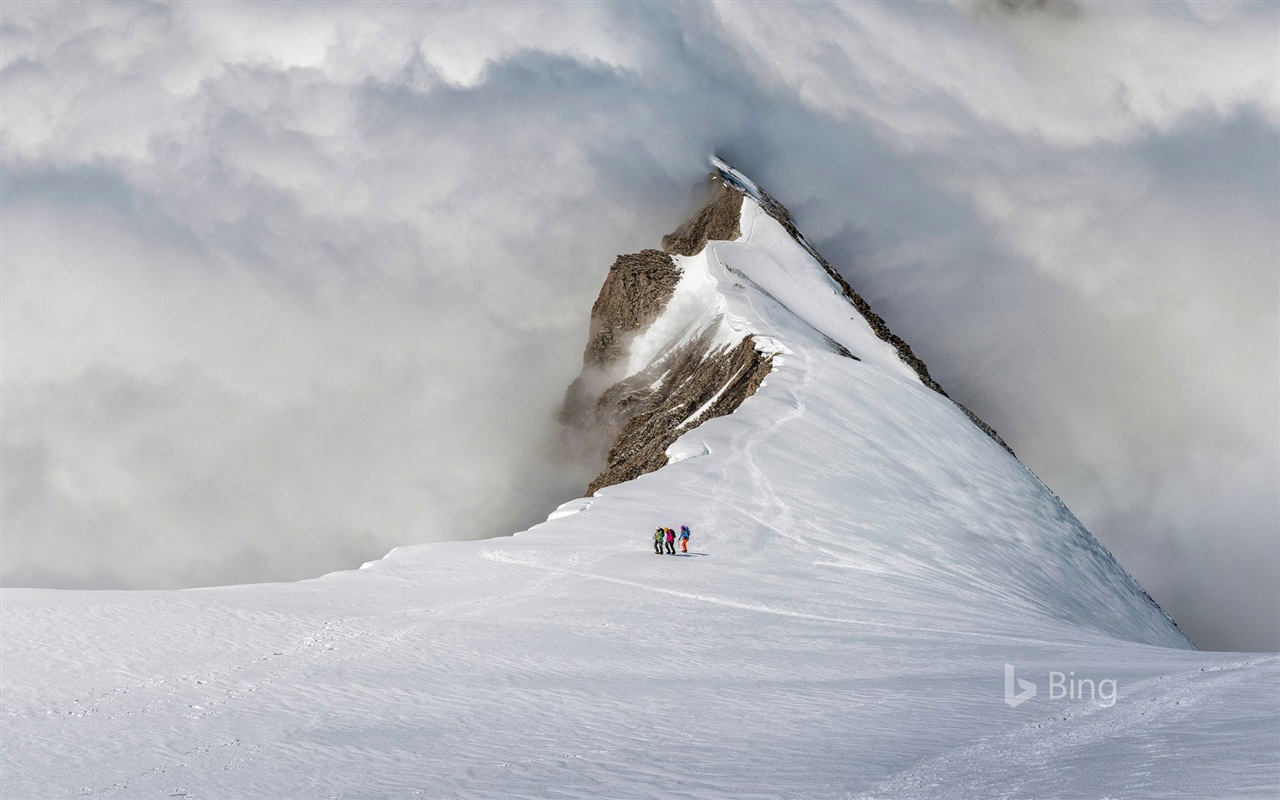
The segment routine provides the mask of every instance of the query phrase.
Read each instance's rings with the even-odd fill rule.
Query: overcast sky
[[[508,533],[528,526],[582,489],[589,475],[554,458],[549,417],[580,365],[590,305],[614,255],[652,245],[678,222],[714,151],[789,204],[808,236],[926,361],[948,390],[993,425],[1203,648],[1280,649],[1280,240],[1280,10],[1267,3],[689,4],[96,4],[4,2],[3,15],[3,580],[6,586],[155,587],[299,578],[357,565],[401,544]]]

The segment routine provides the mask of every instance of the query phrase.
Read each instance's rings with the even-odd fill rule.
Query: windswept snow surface
[[[510,538],[401,548],[363,568],[298,583],[162,592],[78,592],[20,589],[3,591],[3,798],[693,797],[697,798],[1272,797],[1280,786],[1280,656],[1197,652],[1043,485],[943,397],[925,388],[870,329],[806,252],[748,196],[738,242],[712,242],[701,255],[678,260],[687,274],[645,347],[654,355],[710,326],[780,353],[767,383],[735,413],[695,427],[672,447],[669,467],[559,508],[548,522]],[[683,524],[695,531],[689,556],[655,556],[649,541],[654,526]],[[1006,664],[1038,692],[1014,708],[1004,700]],[[1093,698],[1053,696],[1056,687],[1091,687]]]

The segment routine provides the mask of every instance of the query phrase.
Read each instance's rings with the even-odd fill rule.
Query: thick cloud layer
[[[400,544],[501,534],[528,526],[582,487],[587,476],[551,451],[551,413],[578,367],[591,301],[614,254],[649,245],[678,221],[712,151],[725,156],[790,205],[808,234],[924,358],[945,386],[994,425],[1203,647],[1280,649],[1280,385],[1277,10],[1261,4],[1055,4],[1003,2],[947,5],[368,4],[5,4],[3,23],[4,584],[57,586],[176,586],[301,577],[355,565]]]

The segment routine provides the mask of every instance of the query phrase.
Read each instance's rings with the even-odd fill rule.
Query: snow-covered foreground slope
[[[636,365],[711,326],[727,342],[747,336],[774,355],[774,373],[736,412],[691,429],[672,448],[670,466],[562,507],[550,521],[511,538],[402,548],[363,569],[299,583],[165,592],[3,591],[3,797],[151,797],[1272,797],[1280,786],[1280,656],[1198,653],[1041,483],[945,398],[927,388],[872,331],[800,245],[750,197],[744,199],[739,241],[711,243],[700,255],[676,258],[684,274],[663,315],[635,345]],[[657,556],[649,543],[654,526],[683,524],[695,531],[689,556]],[[1038,691],[1015,707],[1005,701],[1008,664],[1014,692]],[[1092,690],[1092,698],[1054,696],[1068,687]]]

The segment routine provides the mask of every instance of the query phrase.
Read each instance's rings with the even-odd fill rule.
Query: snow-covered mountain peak
[[[618,257],[600,291],[581,374],[566,396],[564,419],[609,454],[588,496],[565,504],[544,523],[510,537],[403,547],[362,568],[297,583],[169,592],[2,591],[5,791],[11,797],[738,797],[869,798],[1272,796],[1277,782],[1274,701],[1280,670],[1276,656],[1199,653],[1048,489],[949,399],[798,231],[785,207],[720,161],[709,202],[656,248]],[[687,553],[650,550],[656,525],[694,531]]]
[[[1022,465],[990,427],[950,399],[911,350],[802,235],[786,207],[748,177],[720,159],[712,159],[711,193],[703,206],[663,241],[663,249],[618,257],[593,308],[593,323],[582,374],[567,392],[564,419],[607,456],[604,468],[588,488],[588,494],[710,451],[711,422],[732,413],[738,426],[769,427],[780,413],[799,440],[783,447],[778,457],[816,476],[840,523],[815,522],[822,538],[843,547],[868,540],[867,530],[898,532],[885,544],[890,564],[919,547],[939,551],[947,570],[981,554],[996,569],[976,572],[968,589],[988,593],[991,602],[1012,583],[1049,614],[1126,636],[1184,646],[1188,643],[1139,586],[1042,483]],[[824,408],[823,418],[795,412],[815,404]],[[801,443],[807,434],[825,440],[821,448]],[[901,593],[911,581],[898,573],[894,588]],[[772,463],[751,474],[762,477],[778,467]],[[918,501],[903,504],[903,491]]]
[[[759,387],[778,357],[797,347],[830,351],[946,395],[926,367],[799,231],[789,211],[756,183],[719,158],[712,158],[711,193],[704,205],[662,242],[663,248],[618,257],[593,308],[591,335],[585,352],[583,373],[567,392],[563,418],[597,448],[609,447],[608,466],[589,487],[590,492],[661,467],[667,460],[666,448],[681,434],[708,419],[731,413]],[[1002,438],[961,406],[972,421],[1004,447]]]

